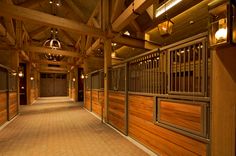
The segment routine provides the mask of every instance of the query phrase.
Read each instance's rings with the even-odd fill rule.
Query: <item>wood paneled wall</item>
[[[125,132],[125,99],[125,94],[123,93],[115,92],[111,92],[110,90],[109,94],[109,98],[108,113],[108,120],[109,124],[110,124],[122,132]]]
[[[0,92],[0,125],[4,124],[7,120],[7,92]]]
[[[203,105],[197,103],[197,102],[193,104],[189,102],[189,103],[182,102],[178,101],[169,101],[161,100],[160,102],[159,100],[158,114],[159,121],[164,123],[172,125],[181,129],[186,129],[184,130],[189,131],[198,134],[203,134],[204,126],[204,121],[205,119],[203,113],[204,115],[204,109]]]
[[[154,103],[155,101],[153,97],[146,96],[134,95],[129,94],[128,103],[129,101],[128,114],[128,132],[130,136],[139,142],[145,145],[152,150],[157,153],[161,155],[166,155],[170,156],[174,155],[189,156],[200,155],[202,156],[207,155],[207,144],[201,142],[180,134],[164,128],[157,125],[153,123],[153,115]]]
[[[35,93],[36,93],[35,89],[30,89],[30,104],[32,104],[36,98]]]
[[[86,90],[85,92],[85,96],[84,107],[88,110],[90,111],[91,109],[91,91],[90,90]]]
[[[17,105],[18,101],[17,103],[18,99],[17,96],[17,92],[9,92],[9,120],[15,117],[16,116],[18,112],[17,113],[18,109],[18,103]]]
[[[101,116],[101,104],[99,102],[99,91],[97,90],[92,90],[92,112],[96,113],[98,116]]]

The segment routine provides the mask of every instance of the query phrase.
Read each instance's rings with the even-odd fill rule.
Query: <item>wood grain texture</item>
[[[159,126],[153,123],[153,114],[154,98],[152,97],[143,96],[137,95],[133,95],[129,94],[129,99],[128,116],[128,130],[129,136],[133,138],[146,146],[155,152],[161,155],[176,156],[176,155],[187,156],[201,155],[202,156],[206,155],[207,150],[207,146],[206,144],[185,136]]]
[[[159,106],[159,110],[158,115],[159,113],[159,118],[160,122],[163,122],[167,124],[171,124],[180,128],[182,128],[199,133],[200,134],[202,133],[203,129],[203,119],[201,114],[204,112],[203,108],[201,104],[197,104],[195,105],[186,103],[176,102],[164,101],[160,100]]]
[[[125,132],[125,95],[126,94],[122,93],[109,92],[109,97],[108,114],[108,120],[109,124],[113,125],[114,127],[123,132]]]
[[[35,95],[35,89],[30,89],[30,104],[32,104],[36,98]]]
[[[17,97],[17,92],[10,92],[9,95],[9,109],[8,107],[9,111],[9,120],[16,116],[18,113],[18,111],[17,113],[18,109],[17,106],[18,108]]]
[[[91,98],[90,100],[91,96],[90,98],[91,94],[91,91],[86,90],[85,93],[85,98],[84,107],[88,110],[90,111],[91,107]]]
[[[7,93],[5,92],[0,92],[0,125],[1,125],[7,121]]]
[[[92,112],[96,113],[98,116],[101,116],[101,106],[99,102],[98,95],[98,90],[92,90]]]

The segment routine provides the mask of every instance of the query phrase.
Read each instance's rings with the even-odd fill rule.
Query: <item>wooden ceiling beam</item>
[[[86,52],[86,55],[90,55],[94,50],[98,49],[101,45],[100,42],[101,44],[101,39],[100,38],[96,40],[92,45]]]
[[[116,0],[112,1],[114,2],[113,8],[112,11],[113,9],[111,16],[111,22],[114,22],[115,18],[116,20],[117,18],[121,13],[123,11],[122,8],[123,10],[125,0]]]
[[[149,41],[147,41],[140,39],[133,38],[126,36],[119,36],[121,37],[117,37],[113,39],[112,40],[112,41],[122,45],[126,45],[126,46],[138,48],[145,49],[149,49],[160,48],[160,45],[157,44]]]
[[[84,24],[86,22],[86,18],[84,14],[77,6],[72,0],[65,0],[65,1],[68,5],[79,17]]]
[[[32,38],[47,30],[50,28],[47,26],[42,26],[40,27],[39,27],[36,29],[30,32],[29,31],[29,36]]]
[[[112,26],[113,30],[118,32],[122,30],[124,28],[132,21],[137,17],[138,17],[138,14],[140,14],[144,12],[155,0],[134,0],[128,7],[127,9],[123,11],[121,15],[112,23]]]
[[[56,71],[52,70],[54,71],[42,69],[38,71],[41,73],[56,73],[67,74],[68,72],[68,70],[64,71]]]
[[[7,41],[10,45],[15,45],[15,40],[8,32],[4,26],[0,23],[0,35],[5,37]]]
[[[59,50],[51,49],[44,47],[30,46],[26,46],[25,48],[24,46],[24,51],[34,52],[39,53],[48,53],[56,55],[60,55],[72,57],[80,57],[82,56],[78,53],[70,51],[63,50]]]
[[[53,71],[68,71],[68,69],[67,68],[57,67],[40,67],[40,70],[44,70]]]
[[[70,34],[63,30],[61,30],[61,31],[68,40],[75,46],[76,42],[70,35]]]
[[[39,5],[47,0],[28,0],[23,3],[19,4],[19,6],[27,8],[32,8],[30,9],[35,8],[39,6],[41,6]]]
[[[90,36],[104,37],[104,32],[100,29],[91,27],[86,25],[86,24],[63,18],[52,15],[38,11],[25,8],[13,5],[5,4],[7,3],[0,2],[0,6],[1,10],[0,15],[4,16],[11,17],[21,20],[33,21],[36,22],[47,25],[56,27],[62,29],[72,31],[79,34],[92,35]]]
[[[42,60],[32,60],[33,63],[40,64],[49,64],[58,65],[62,65],[73,66],[74,64],[68,62],[62,61],[56,61]]]

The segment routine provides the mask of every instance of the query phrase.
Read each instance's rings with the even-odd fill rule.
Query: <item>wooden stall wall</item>
[[[16,92],[12,91],[14,92],[9,92],[9,103],[8,107],[9,105],[8,111],[9,109],[9,119],[7,120],[10,120],[16,116],[18,112],[18,101],[17,103],[18,99],[17,96],[17,92]]]
[[[126,118],[125,115],[125,93],[119,92],[117,92],[109,91],[109,97],[108,114],[108,123],[115,127],[116,128],[120,131],[124,133],[125,133],[125,128],[126,130],[125,123]]]
[[[90,111],[91,109],[91,91],[90,90],[86,90],[85,93],[85,98],[84,107],[88,110]]]
[[[174,155],[189,156],[200,155],[202,156],[207,155],[207,144],[196,140],[173,131],[167,129],[153,123],[153,119],[154,119],[153,115],[154,105],[155,101],[153,96],[134,95],[130,94],[128,100],[129,104],[128,111],[128,123],[129,127],[128,130],[129,136],[133,138],[139,142],[143,144],[155,152],[161,155]]]
[[[92,90],[92,112],[93,112],[99,116],[100,118],[101,116],[101,112],[102,114],[101,108],[101,104],[99,102],[99,91],[97,90]]]
[[[4,124],[7,120],[7,92],[0,92],[0,125]]]

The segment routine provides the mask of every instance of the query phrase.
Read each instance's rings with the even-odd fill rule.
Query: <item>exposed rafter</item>
[[[67,68],[57,67],[40,67],[40,70],[44,70],[55,71],[67,71],[68,69]]]
[[[84,14],[77,6],[72,0],[65,0],[65,1],[68,5],[76,14],[77,15],[78,15],[82,22],[85,23],[86,22],[86,18]]]
[[[80,54],[75,52],[63,50],[59,50],[51,49],[44,47],[30,46],[26,46],[28,47],[24,47],[24,51],[34,52],[39,53],[48,53],[56,55],[60,55],[72,57],[80,57]]]
[[[101,40],[99,39],[98,38],[86,52],[86,55],[90,55],[93,51],[94,50],[98,49],[101,45],[100,42],[101,44]]]
[[[1,2],[0,1],[0,6],[1,10],[0,15],[5,16],[11,17],[22,20],[26,20],[34,22],[39,22],[46,25],[52,26],[66,30],[72,31],[76,33],[81,34],[90,35],[100,37],[104,37],[104,35],[103,31],[100,30],[102,29],[95,28],[88,26],[85,24],[67,19],[55,16],[45,13],[38,11],[25,8],[17,6],[11,5]]]
[[[74,64],[70,63],[63,61],[56,61],[42,60],[32,60],[33,63],[42,64],[47,64],[60,65],[73,66],[73,65]]]
[[[4,36],[9,44],[11,45],[15,45],[15,39],[9,34],[4,26],[0,23],[0,32],[1,36]]]
[[[125,0],[114,0],[113,3],[114,1],[111,17],[111,22],[114,22],[115,19],[117,19],[117,17],[121,14],[122,10],[122,9],[124,6],[124,4]]]
[[[123,11],[121,15],[112,23],[112,26],[113,30],[118,32],[120,31],[130,23],[130,21],[132,21],[139,16],[137,15],[142,13],[156,0],[134,0],[128,7],[127,9]]]
[[[39,27],[36,29],[30,32],[29,33],[30,37],[33,38],[43,32],[49,29],[49,27],[47,26],[42,26],[40,27]]]
[[[39,5],[47,0],[29,0],[25,1],[25,2],[20,4],[21,7],[30,8],[35,8],[39,6],[41,6]]]
[[[61,30],[61,31],[68,40],[74,45],[76,44],[76,42],[70,35],[70,34],[63,30]]]

